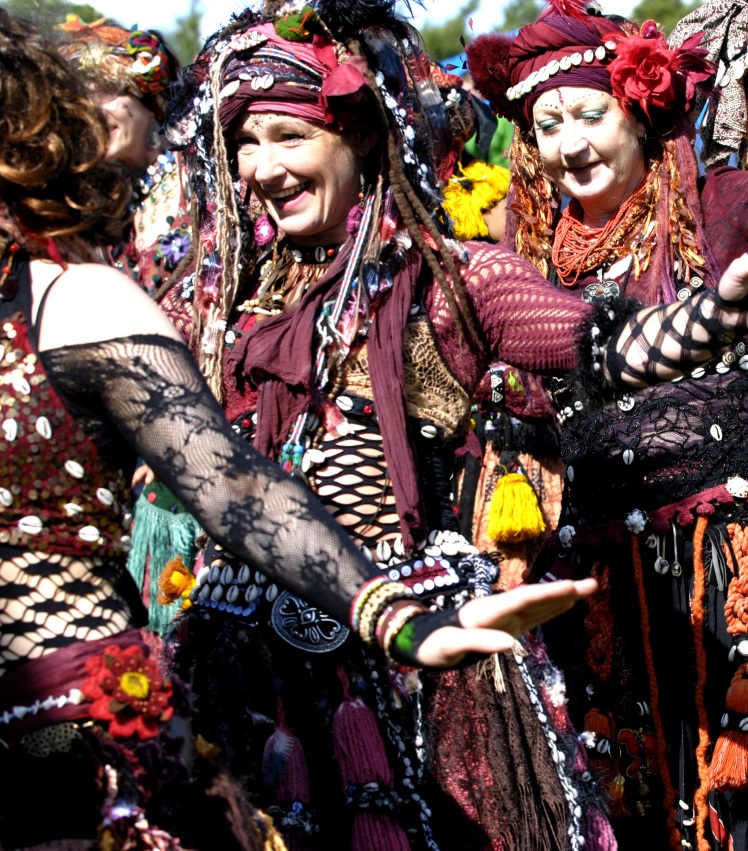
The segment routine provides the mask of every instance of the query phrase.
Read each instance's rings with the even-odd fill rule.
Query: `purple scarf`
[[[313,405],[316,389],[312,384],[315,353],[315,323],[324,303],[334,298],[342,281],[352,245],[350,238],[325,276],[305,294],[296,307],[261,322],[244,335],[227,357],[227,370],[235,374],[238,381],[246,380],[258,390],[256,448],[268,457],[277,458],[298,416]],[[419,484],[416,453],[408,421],[403,366],[403,336],[421,267],[421,256],[412,249],[395,272],[393,289],[378,308],[368,336],[369,370],[385,455],[406,548],[423,539],[426,533],[425,511]]]

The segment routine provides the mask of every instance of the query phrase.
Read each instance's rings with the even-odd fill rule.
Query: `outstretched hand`
[[[748,252],[732,261],[723,274],[718,285],[718,290],[719,296],[727,303],[738,302],[748,297]]]
[[[490,654],[507,650],[513,646],[515,639],[534,627],[567,611],[578,601],[595,593],[598,586],[594,579],[586,579],[579,581],[568,580],[532,585],[522,585],[505,592],[472,600],[459,609],[459,619],[462,627],[448,626],[439,628],[425,638],[418,649],[417,657],[420,664],[430,667],[449,667],[458,664],[467,653]]]

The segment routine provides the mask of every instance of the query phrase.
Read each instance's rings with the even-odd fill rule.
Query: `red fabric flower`
[[[613,94],[626,106],[639,105],[649,118],[651,107],[669,109],[675,107],[688,111],[694,98],[696,87],[706,82],[714,73],[714,66],[706,59],[707,51],[698,47],[702,34],[695,35],[675,51],[669,48],[654,21],[646,21],[641,28],[639,36],[619,37],[616,49],[616,57],[609,66]]]
[[[142,646],[132,645],[124,649],[113,645],[106,648],[103,656],[92,656],[86,662],[86,668],[91,677],[83,683],[82,692],[93,701],[90,710],[91,717],[97,720],[109,722],[109,733],[116,738],[127,738],[135,735],[142,740],[157,736],[159,724],[167,722],[173,715],[173,708],[170,704],[173,690],[171,683],[161,676],[156,662],[146,657]]]

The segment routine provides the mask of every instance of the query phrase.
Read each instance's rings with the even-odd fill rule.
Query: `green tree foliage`
[[[420,28],[429,54],[435,61],[441,61],[460,53],[463,48],[462,38],[469,40],[469,18],[478,8],[481,0],[469,0],[454,17],[441,24],[425,23]]]
[[[534,22],[545,4],[536,0],[511,0],[504,8],[504,19],[499,29],[504,32],[516,31],[526,24]]]
[[[89,23],[103,16],[95,7],[88,4],[71,3],[64,0],[1,0],[0,5],[13,14],[30,21],[42,29],[51,28],[64,21],[67,14],[76,14],[85,22]]]
[[[167,37],[167,42],[182,64],[186,65],[192,62],[203,45],[203,39],[201,35],[202,10],[197,0],[191,0],[189,12],[184,16],[177,19],[174,27]]]
[[[698,2],[687,3],[682,0],[642,0],[634,9],[631,15],[632,20],[640,24],[649,19],[655,20],[665,32],[665,34],[669,34],[680,20],[688,14],[703,4]]]

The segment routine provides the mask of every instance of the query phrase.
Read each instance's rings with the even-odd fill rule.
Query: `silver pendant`
[[[603,279],[584,287],[583,295],[583,299],[586,303],[595,304],[599,304],[608,299],[619,297],[620,292],[620,288],[617,282]]]

